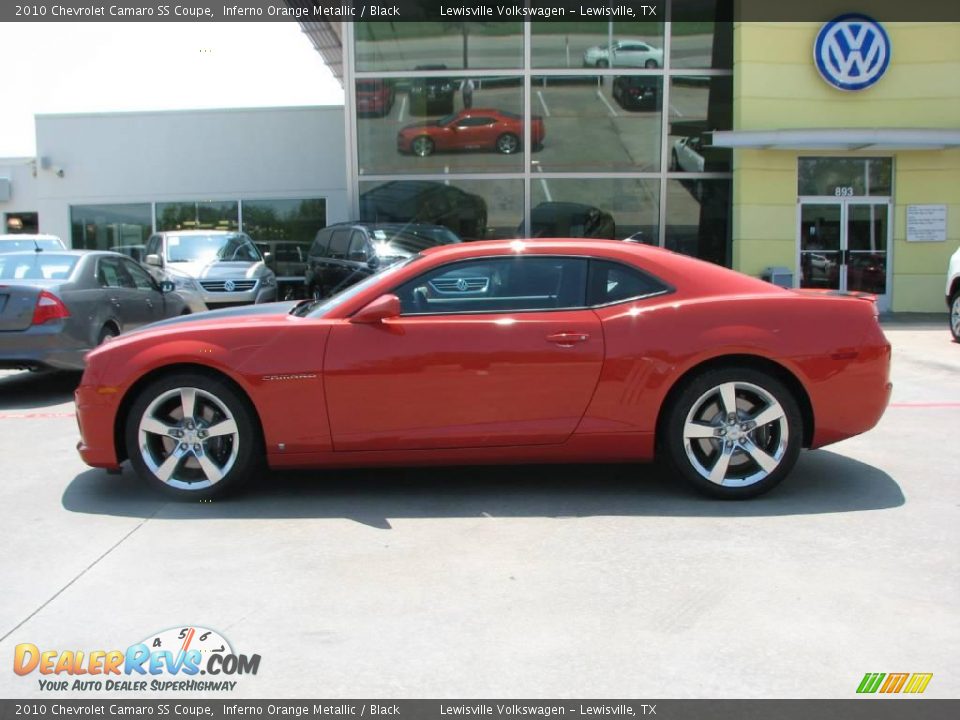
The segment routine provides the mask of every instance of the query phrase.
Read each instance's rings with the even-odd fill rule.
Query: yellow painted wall
[[[813,61],[813,45],[820,23],[738,23],[734,29],[734,129],[757,130],[817,128],[960,128],[960,23],[883,23],[894,47],[888,72],[871,88],[856,93],[834,89],[820,77]],[[892,309],[896,311],[945,311],[943,296],[947,260],[960,243],[960,150],[936,151],[856,152],[757,150],[749,149],[734,152],[733,227],[733,263],[735,268],[757,276],[767,265],[784,265],[796,271],[797,214],[797,156],[893,156],[895,166],[892,265]],[[948,204],[948,239],[946,243],[906,243],[905,238],[905,205],[917,203]],[[851,7],[833,8],[826,1],[825,21]]]

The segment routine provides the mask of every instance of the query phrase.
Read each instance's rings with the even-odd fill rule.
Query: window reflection
[[[201,229],[239,230],[238,201],[188,201],[186,202],[156,203],[156,226],[158,231]]]
[[[532,111],[543,117],[546,124],[546,136],[542,151],[532,159],[533,167],[548,171],[656,171],[660,165],[661,102],[662,78],[649,76],[581,76],[568,77],[542,76],[534,78],[531,93]]]
[[[532,66],[538,68],[566,68],[579,67],[602,68],[614,67],[651,69],[663,66],[663,24],[659,22],[620,22],[594,21],[582,22],[551,21],[531,23],[532,42],[531,46]]]
[[[357,117],[359,173],[363,174],[438,173],[486,171],[509,172],[522,170],[523,104],[521,80],[516,76],[473,78],[455,78],[431,74],[388,83],[384,80],[358,80],[358,112],[361,82],[380,96],[367,95],[366,112]],[[531,128],[537,148],[544,132],[544,122],[536,118]]]
[[[731,169],[731,154],[728,149],[711,147],[705,141],[705,134],[710,131],[731,129],[732,125],[732,77],[719,77],[691,76],[672,78],[670,87],[669,142],[670,170],[680,172],[725,172]]]
[[[531,234],[536,237],[592,237],[614,239],[625,239],[656,244],[658,233],[659,179],[591,179],[579,180],[538,178],[531,183]]]
[[[440,65],[452,69],[470,69],[519,68],[523,63],[523,27],[521,22],[354,22],[356,69],[362,72],[409,70],[428,65]]]
[[[523,217],[523,180],[496,181],[476,180],[459,180],[455,182],[445,182],[425,180],[399,180],[384,182],[361,182],[359,202],[360,220],[366,222],[419,223],[445,226],[464,240],[509,238],[517,236],[517,227],[521,225]]]
[[[151,205],[147,202],[136,204],[117,204],[70,206],[72,247],[76,248],[106,250],[121,252],[139,260],[143,253],[144,244],[152,229]]]
[[[667,183],[666,214],[666,248],[722,265],[729,264],[730,229],[729,218],[731,180],[723,179],[696,179],[671,180]]]

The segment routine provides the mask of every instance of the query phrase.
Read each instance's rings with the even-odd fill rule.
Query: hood
[[[229,279],[253,279],[262,277],[269,272],[264,263],[260,261],[254,263],[246,262],[212,261],[195,261],[174,263],[168,262],[165,266],[165,270],[171,274],[180,275],[201,280],[206,279],[224,280]]]
[[[148,331],[175,326],[181,327],[186,324],[192,323],[218,321],[236,319],[241,322],[246,318],[259,317],[274,315],[280,317],[288,315],[293,308],[302,301],[294,301],[253,304],[220,309],[171,318],[140,327],[132,331],[125,332],[122,337],[127,337]]]

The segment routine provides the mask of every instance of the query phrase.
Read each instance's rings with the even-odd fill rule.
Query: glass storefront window
[[[729,249],[731,244],[729,219],[731,181],[726,179],[693,179],[671,180],[667,182],[665,246],[669,249],[722,265],[729,265]]]
[[[357,80],[357,149],[360,174],[393,174],[469,172],[516,172],[522,169],[523,109],[522,83],[519,75],[496,78],[454,78],[432,74],[397,81],[376,79]]]
[[[532,67],[539,68],[631,68],[655,69],[664,67],[663,48],[663,22],[605,21],[570,22],[566,21],[541,21],[531,23],[531,47]]]
[[[306,273],[307,259],[310,247],[318,231],[326,226],[326,212],[325,199],[284,199],[242,200],[242,211],[243,230],[257,245],[281,283],[294,283],[301,287]]]
[[[71,244],[73,248],[84,249],[111,250],[124,253],[139,260],[145,243],[152,230],[151,204],[147,203],[114,204],[71,206],[70,210],[71,222]]]
[[[428,69],[489,69],[522,67],[523,61],[523,26],[521,22],[357,22],[353,23],[355,42],[355,65],[358,72],[367,72]]]
[[[710,147],[704,140],[704,133],[715,130],[729,130],[732,126],[732,78],[727,76],[704,77],[671,77],[669,120],[669,170],[677,172],[729,172],[731,168],[731,153],[729,149]]]
[[[732,35],[733,31],[732,14],[733,0],[673,0],[671,8],[671,66],[677,68],[732,69]]]
[[[403,180],[383,182],[360,182],[360,220],[367,222],[416,223],[440,225],[447,227],[465,240],[510,238],[517,237],[522,230],[523,214],[523,181],[519,180],[462,180],[447,182],[427,180]]]
[[[531,237],[588,237],[612,239],[631,239],[638,242],[657,242],[659,205],[659,179],[559,179],[537,178],[531,183]]]
[[[541,76],[532,78],[531,104],[535,122],[543,122],[545,131],[542,148],[532,156],[533,168],[551,172],[624,171],[657,171],[660,165],[662,78],[646,75],[582,76]]]
[[[798,196],[827,196],[844,197],[867,196],[891,196],[892,189],[893,162],[891,158],[821,157],[800,157],[798,163]]]
[[[238,201],[185,201],[183,202],[156,203],[156,231],[203,229],[230,230],[239,230]]]

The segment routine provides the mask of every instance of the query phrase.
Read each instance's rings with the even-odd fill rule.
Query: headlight
[[[276,284],[276,278],[274,274],[267,274],[262,279],[262,286],[266,288],[274,287]]]
[[[174,283],[176,290],[184,290],[201,292],[201,289],[197,281],[192,278],[171,274],[169,276],[169,280]]]

